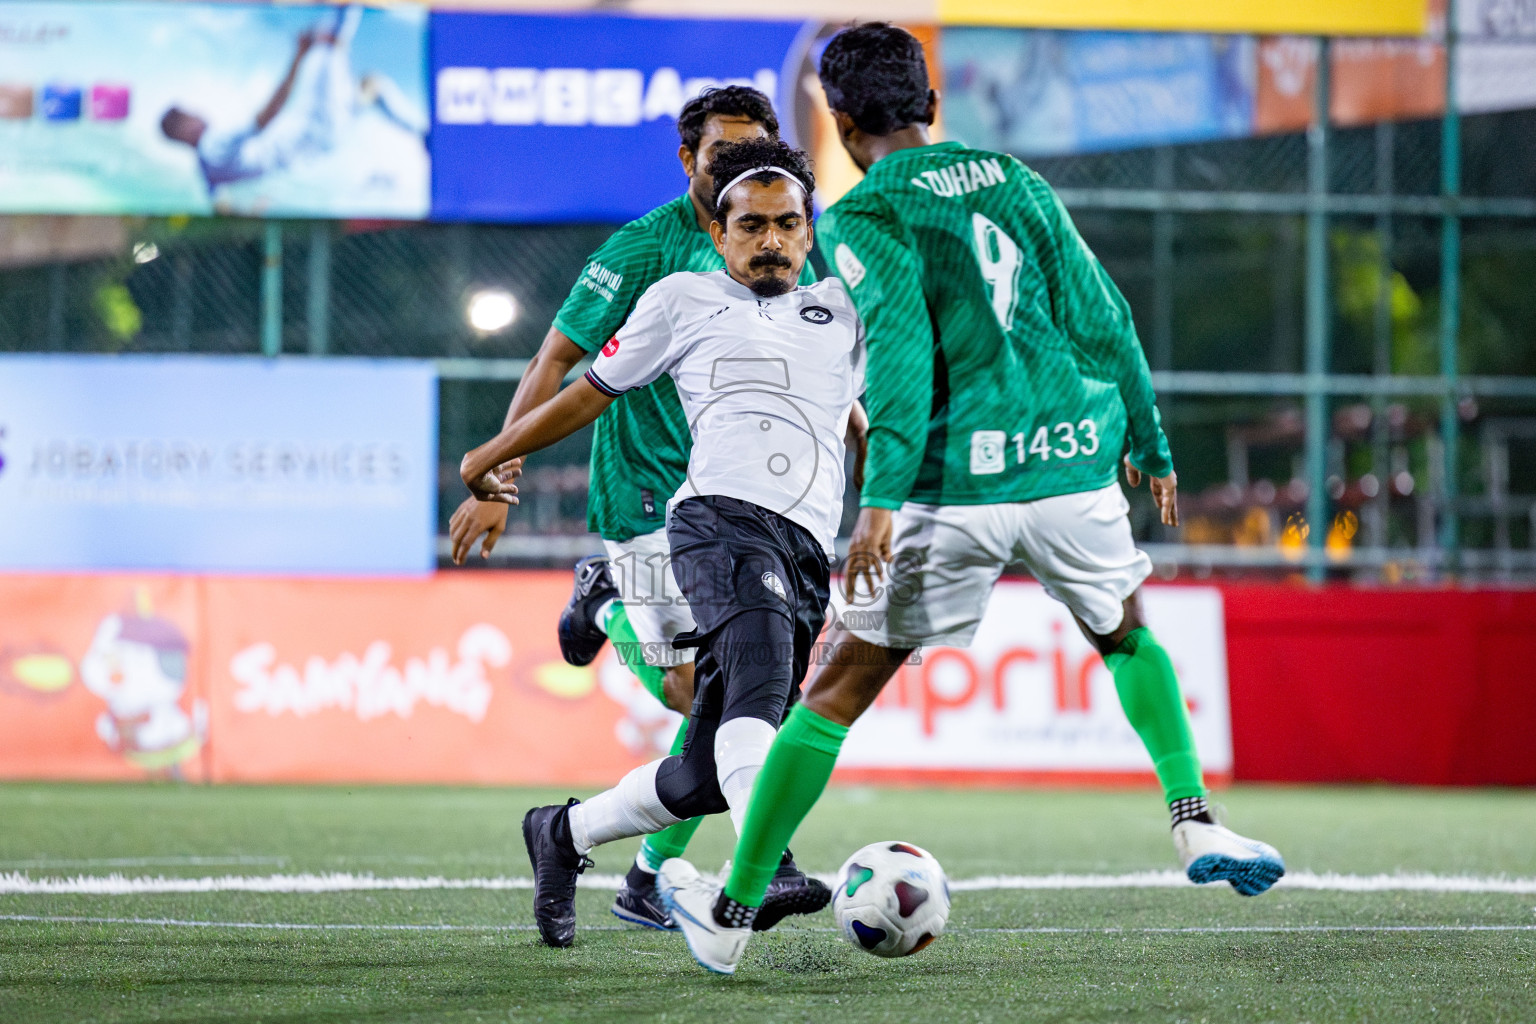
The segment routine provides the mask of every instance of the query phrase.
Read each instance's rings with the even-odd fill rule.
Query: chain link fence
[[[1442,272],[1441,121],[1431,119],[1330,132],[1325,195],[1309,197],[1309,140],[1302,134],[1035,160],[1031,164],[1062,192],[1083,233],[1128,297],[1155,372],[1185,496],[1186,526],[1170,532],[1157,525],[1145,500],[1134,503],[1135,525],[1165,571],[1287,571],[1294,565],[1384,579],[1439,576],[1447,567],[1437,526],[1451,509],[1462,521],[1460,571],[1509,577],[1536,573],[1536,203],[1536,110],[1463,119],[1459,336],[1457,487],[1438,477],[1446,443],[1440,409],[1446,387],[1421,384],[1439,374]],[[269,226],[252,220],[171,218],[127,221],[126,248],[97,258],[0,268],[0,351],[258,353],[329,355],[442,359],[439,523],[443,526],[465,493],[456,473],[460,454],[499,429],[523,360],[532,356],[585,260],[615,227],[283,222],[274,250]],[[586,433],[532,459],[510,533],[530,540],[508,547],[534,560],[558,561],[585,543]],[[1326,386],[1308,377],[1308,215],[1326,207],[1326,268]],[[469,298],[488,287],[513,295],[517,316],[504,331],[479,333],[466,320]],[[1306,425],[1308,389],[1323,396],[1325,513],[1312,497]],[[280,257],[281,323],[263,331],[263,274],[270,253]],[[1327,543],[1309,549],[1306,533],[1326,531]]]

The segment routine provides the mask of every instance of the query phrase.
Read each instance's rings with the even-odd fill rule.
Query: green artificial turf
[[[735,979],[699,971],[676,935],[621,929],[607,911],[612,893],[583,889],[578,898],[578,943],[566,951],[537,945],[528,892],[474,889],[296,894],[0,895],[0,993],[0,1022],[103,1021],[772,1021],[1536,1021],[1536,895],[1281,890],[1244,900],[1224,886],[1203,888],[956,892],[948,934],[916,958],[883,962],[842,943],[825,912],[755,939]],[[0,871],[50,879],[77,875],[204,876],[346,872],[384,876],[497,877],[529,873],[517,826],[524,809],[565,792],[491,789],[295,788],[16,784],[0,786]],[[880,838],[904,838],[931,849],[955,880],[998,874],[1113,873],[1176,867],[1159,800],[1150,792],[889,790],[833,789],[796,837],[795,854],[806,869],[831,873],[853,849]],[[1276,844],[1294,871],[1536,877],[1536,793],[1241,787],[1219,794],[1233,828]],[[713,870],[730,854],[730,824],[717,818],[701,829],[690,855]],[[596,872],[622,873],[635,845],[599,849]],[[17,917],[115,918],[118,924],[22,920]],[[461,930],[384,930],[379,925],[452,925]],[[160,919],[220,923],[209,928],[143,923]],[[362,925],[360,929],[291,929],[301,924]]]

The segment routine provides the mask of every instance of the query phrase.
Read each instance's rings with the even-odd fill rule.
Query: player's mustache
[[[789,269],[793,266],[791,259],[781,253],[773,252],[763,252],[751,258],[749,262],[749,269],[757,270],[771,267]]]

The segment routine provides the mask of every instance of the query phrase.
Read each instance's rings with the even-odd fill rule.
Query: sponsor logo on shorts
[[[766,588],[775,594],[781,599],[787,601],[787,596],[785,588],[779,578],[771,571],[767,571],[762,574],[761,581]]]
[[[802,308],[799,312],[801,318],[812,324],[821,325],[831,323],[834,318],[832,312],[821,306],[813,305]]]

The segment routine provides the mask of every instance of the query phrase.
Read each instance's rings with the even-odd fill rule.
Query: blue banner
[[[1248,136],[1253,132],[1254,101],[1254,42],[1252,37],[1170,33],[1089,32],[996,28],[950,28],[943,33],[945,84],[942,112],[948,136],[974,146],[1030,157]]]
[[[677,158],[676,118],[685,100],[709,87],[732,83],[751,84],[770,96],[784,121],[793,101],[804,48],[815,27],[794,22],[652,19],[618,16],[545,16],[434,12],[431,19],[433,218],[442,220],[615,222],[630,220],[683,193],[687,184]]]
[[[421,573],[434,567],[437,375],[430,361],[390,360],[0,355],[0,569],[138,569],[302,573]]]

